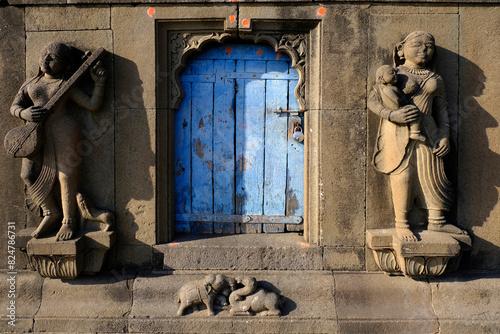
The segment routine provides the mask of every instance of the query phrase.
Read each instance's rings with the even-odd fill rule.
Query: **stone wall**
[[[169,111],[158,107],[158,81],[163,79],[157,70],[157,46],[163,42],[156,37],[157,22],[204,19],[228,21],[232,14],[240,21],[299,20],[313,22],[317,27],[309,51],[316,61],[308,69],[312,79],[308,83],[312,103],[307,113],[312,122],[307,130],[310,142],[307,156],[309,217],[317,222],[317,238],[311,241],[322,246],[325,268],[339,270],[376,270],[371,252],[365,249],[365,229],[392,227],[392,205],[388,180],[373,169],[371,161],[378,120],[366,107],[367,95],[373,85],[375,68],[382,64],[390,64],[393,45],[413,30],[427,30],[436,37],[438,59],[437,70],[446,82],[452,118],[453,152],[447,160],[449,174],[457,190],[457,204],[452,214],[460,225],[473,235],[474,248],[463,264],[463,269],[500,270],[500,237],[497,226],[500,213],[498,203],[500,136],[497,130],[500,117],[496,93],[500,77],[496,68],[498,39],[496,35],[500,14],[497,5],[444,3],[405,4],[401,3],[350,3],[298,1],[292,6],[275,1],[205,1],[201,4],[190,1],[163,1],[131,5],[134,1],[100,1],[101,5],[86,1],[41,1],[13,0],[0,9],[1,48],[0,53],[0,75],[3,116],[0,127],[2,136],[20,122],[11,116],[7,109],[25,78],[35,75],[39,49],[49,41],[62,41],[87,51],[102,46],[113,54],[106,61],[110,74],[104,106],[95,117],[101,127],[102,137],[82,147],[83,168],[83,189],[99,206],[116,211],[118,240],[109,265],[151,267],[153,260],[153,246],[163,240],[158,235],[166,219],[158,215],[160,204],[157,196],[165,185],[157,183],[160,157],[156,148],[165,144],[158,135],[167,125],[158,123],[158,115]],[[37,220],[23,209],[23,186],[19,177],[20,161],[9,158],[5,153],[0,155],[3,187],[0,209],[2,221],[18,221],[18,227],[35,226]],[[6,240],[6,227],[0,230],[0,240]],[[2,256],[1,268],[6,267]]]

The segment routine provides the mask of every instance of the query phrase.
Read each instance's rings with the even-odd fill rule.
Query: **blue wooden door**
[[[291,66],[291,60],[287,55],[275,52],[270,46],[262,45],[233,44],[214,47],[192,58],[180,77],[185,93],[185,97],[175,115],[175,216],[177,232],[200,233],[249,233],[299,231],[303,229],[303,183],[304,157],[303,144],[293,139],[292,134],[303,121],[298,115],[286,111],[299,111],[299,106],[293,92],[298,80],[298,74]]]

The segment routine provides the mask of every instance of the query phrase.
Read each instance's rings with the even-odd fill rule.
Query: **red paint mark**
[[[258,56],[261,56],[262,54],[262,50],[259,48],[256,53],[257,53]]]
[[[227,46],[226,49],[226,55],[230,55],[232,52],[232,48],[229,46]]]
[[[237,2],[239,0],[232,0],[232,2]]]
[[[180,244],[178,243],[171,243],[168,245],[172,246],[176,246]]]
[[[301,247],[305,248],[311,246],[307,243],[302,242],[301,245]]]
[[[321,16],[325,15],[326,11],[327,10],[323,7],[322,7],[318,9],[317,14]]]
[[[250,23],[248,19],[243,19],[242,22],[243,27],[244,27],[248,28],[250,25]]]
[[[149,9],[148,7],[147,14],[151,17],[153,17],[155,13],[155,8],[150,7]]]
[[[278,54],[277,52],[276,59],[278,61],[280,59],[281,55],[280,51]]]
[[[230,15],[229,19],[231,23],[235,22],[236,18],[235,15]]]

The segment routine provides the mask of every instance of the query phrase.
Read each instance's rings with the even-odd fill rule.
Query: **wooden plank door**
[[[251,233],[297,231],[303,229],[303,181],[304,157],[303,144],[294,140],[292,136],[295,127],[302,124],[301,117],[287,112],[277,113],[277,111],[298,111],[298,103],[293,94],[299,75],[291,66],[291,59],[283,53],[276,54],[271,47],[263,45],[233,44],[214,47],[190,59],[180,78],[186,94],[175,116],[175,212],[177,232],[200,233]]]

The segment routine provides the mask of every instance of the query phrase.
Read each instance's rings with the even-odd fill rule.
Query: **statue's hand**
[[[419,112],[420,112],[416,106],[410,104],[392,112],[391,111],[390,117],[390,121],[393,122],[403,124],[409,123],[417,120],[419,116]]]
[[[36,122],[41,122],[46,118],[48,110],[40,106],[33,106],[23,110],[20,114],[21,118],[27,121]]]
[[[95,84],[99,84],[103,85],[105,82],[108,74],[106,69],[103,66],[101,61],[98,61],[96,64],[90,71],[91,76]]]
[[[445,137],[435,141],[433,148],[433,152],[436,156],[441,157],[442,157],[449,153],[450,149],[450,145],[449,140],[447,137]]]

